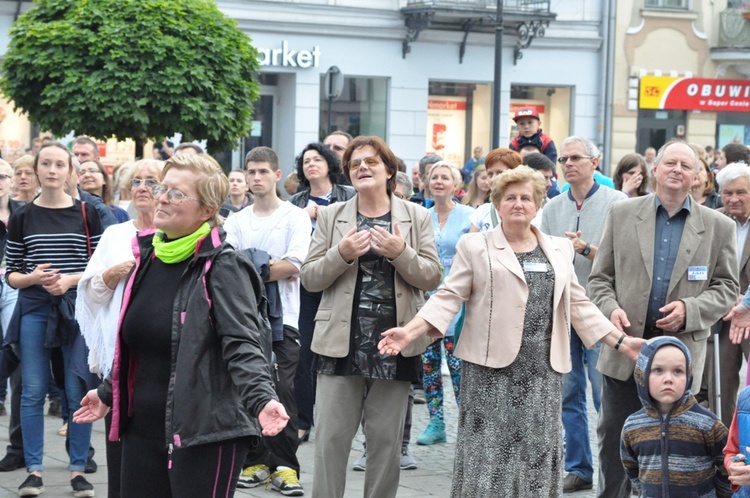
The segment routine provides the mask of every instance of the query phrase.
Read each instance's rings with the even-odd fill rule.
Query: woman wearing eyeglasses
[[[111,405],[113,411],[109,439],[122,441],[121,496],[129,498],[150,497],[192,497],[232,496],[249,446],[260,444],[261,427],[263,435],[275,435],[285,426],[288,416],[274,393],[269,365],[262,351],[258,306],[263,286],[251,263],[226,245],[218,211],[228,194],[228,180],[214,159],[205,154],[191,155],[179,154],[166,161],[161,182],[151,188],[156,204],[154,216],[155,233],[140,233],[134,246],[135,268],[126,282],[112,371],[100,388],[88,392],[74,416],[74,422],[90,422],[103,417]]]
[[[88,160],[81,163],[78,173],[79,179],[79,184],[83,190],[102,199],[105,205],[109,207],[119,224],[130,220],[130,217],[125,210],[113,204],[111,180],[105,168],[99,161],[93,160]]]
[[[6,253],[7,267],[6,278],[9,285],[19,290],[18,302],[6,337],[8,343],[19,342],[22,379],[21,416],[24,455],[28,476],[19,489],[20,496],[36,496],[43,491],[44,400],[47,393],[52,349],[59,347],[62,351],[69,415],[78,408],[80,399],[94,380],[86,367],[86,348],[74,316],[76,286],[102,233],[102,225],[94,206],[82,203],[65,193],[66,180],[76,174],[70,151],[59,142],[42,146],[35,159],[34,170],[42,187],[39,196],[13,213],[9,221]],[[94,496],[94,488],[84,477],[91,432],[91,424],[69,424],[71,486],[76,497]]]
[[[352,198],[356,192],[352,187],[343,184],[343,175],[338,157],[328,146],[318,143],[311,143],[305,147],[296,160],[296,172],[301,188],[289,201],[307,212],[315,230],[318,210],[333,203],[346,201]],[[300,289],[300,309],[299,320],[300,342],[300,354],[294,384],[294,389],[298,410],[298,427],[300,443],[308,440],[313,421],[314,392],[313,387],[313,364],[314,358],[310,348],[315,324],[315,318],[321,298],[321,292],[310,292],[302,285]]]
[[[132,242],[137,233],[144,235],[154,231],[153,219],[156,202],[152,194],[152,188],[157,185],[164,165],[161,160],[145,159],[136,162],[131,171],[130,187],[137,218],[131,221],[110,226],[105,231],[79,283],[76,304],[76,314],[82,334],[90,351],[88,361],[89,369],[104,378],[109,375],[114,358],[117,328],[126,279],[134,263]],[[120,497],[120,442],[106,440],[108,471],[108,497],[115,498]],[[106,430],[110,430],[111,414],[105,418]],[[86,162],[82,169],[93,166],[92,162]]]
[[[345,175],[358,193],[350,201],[335,204],[319,212],[308,257],[301,269],[302,284],[311,292],[322,292],[311,350],[319,355],[317,374],[316,448],[314,466],[313,497],[335,498],[344,496],[347,462],[352,440],[364,414],[367,422],[366,440],[367,462],[365,477],[365,496],[394,497],[398,488],[402,433],[411,382],[419,380],[421,365],[418,357],[429,343],[429,339],[416,343],[400,356],[379,355],[377,347],[382,332],[413,317],[424,302],[424,292],[436,288],[441,276],[429,212],[419,206],[392,196],[398,164],[395,155],[380,138],[360,136],[354,139],[344,153]]]

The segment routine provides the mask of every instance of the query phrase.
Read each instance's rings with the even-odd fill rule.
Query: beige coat
[[[690,199],[691,213],[686,220],[677,256],[668,289],[667,303],[679,300],[684,302],[686,309],[685,329],[676,335],[690,348],[693,361],[694,377],[699,384],[705,358],[706,342],[711,327],[735,302],[739,293],[735,224],[725,215],[696,204]],[[589,295],[605,316],[609,317],[616,308],[623,308],[631,325],[625,332],[638,338],[643,336],[652,284],[656,211],[656,195],[616,202],[609,212],[605,231],[594,262],[588,285]],[[624,382],[633,374],[634,362],[605,346],[601,352],[597,368],[604,374]],[[708,279],[700,281],[688,281],[689,266],[707,266]]]
[[[418,314],[443,334],[462,303],[466,301],[466,318],[455,352],[462,360],[493,368],[502,368],[511,364],[517,357],[521,344],[528,290],[523,271],[500,226],[489,232],[465,234],[459,241],[450,273],[441,287],[428,301]],[[567,239],[545,235],[533,226],[532,228],[555,273],[551,344],[549,360],[554,371],[565,373],[571,371],[570,338],[571,322],[584,344],[589,348],[615,328],[587,298],[584,290],[578,283],[572,262],[574,254],[572,243]]]
[[[345,234],[356,226],[358,195],[346,202],[333,204],[319,211],[316,225],[307,259],[301,267],[301,281],[306,289],[313,292],[324,291],[315,319],[315,327],[311,349],[317,354],[337,358],[345,357],[349,352],[352,309],[358,273],[358,260],[348,263],[339,254],[338,244]],[[423,304],[425,291],[433,290],[440,282],[442,274],[438,260],[431,217],[426,209],[414,203],[403,201],[391,195],[391,223],[397,223],[407,246],[400,256],[391,262],[395,269],[395,281],[397,325],[402,326],[412,319]],[[422,353],[432,340],[425,336],[419,341],[415,341],[401,353],[405,356],[415,356]]]

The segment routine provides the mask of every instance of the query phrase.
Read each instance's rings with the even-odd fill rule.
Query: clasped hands
[[[390,260],[396,259],[405,250],[405,244],[398,223],[394,221],[393,226],[393,234],[380,227],[373,227],[368,230],[358,231],[358,228],[354,228],[347,232],[338,244],[338,249],[341,256],[346,262],[351,262],[355,259],[364,255],[371,249],[380,255],[385,257]]]

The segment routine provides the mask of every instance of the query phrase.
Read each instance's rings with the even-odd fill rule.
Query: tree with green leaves
[[[182,133],[184,140],[208,140],[210,150],[233,148],[239,138],[247,135],[251,125],[252,103],[260,96],[255,76],[258,69],[257,54],[249,37],[238,28],[235,22],[221,13],[213,0],[36,0],[33,7],[16,21],[10,31],[11,40],[3,62],[0,91],[41,128],[62,136],[70,131],[104,139],[115,135],[118,139],[133,138],[140,147],[147,140]]]

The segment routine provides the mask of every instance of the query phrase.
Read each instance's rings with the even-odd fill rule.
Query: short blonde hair
[[[163,172],[165,165],[164,161],[156,159],[150,159],[141,159],[131,163],[122,165],[122,168],[128,168],[122,173],[126,176],[123,176],[122,181],[129,185],[132,181],[136,174],[143,170],[151,170],[155,171],[157,177],[163,177]]]
[[[22,167],[29,167],[33,170],[35,159],[34,155],[28,155],[28,154],[20,157],[15,160],[13,165],[14,171]]]
[[[533,190],[533,195],[536,206],[541,207],[542,202],[546,194],[546,181],[543,175],[539,172],[527,166],[523,165],[510,170],[506,171],[494,180],[490,196],[491,201],[495,206],[499,205],[506,191],[510,185],[522,183],[531,183]]]
[[[194,173],[200,204],[213,211],[213,217],[208,221],[217,226],[223,225],[223,218],[219,213],[220,208],[224,203],[229,191],[229,182],[221,167],[215,159],[207,154],[177,154],[167,160],[161,175],[161,181],[170,169],[185,170]]]
[[[455,184],[462,184],[462,177],[461,173],[457,167],[453,164],[447,161],[440,161],[433,164],[430,169],[429,174],[428,182],[430,181],[435,171],[439,168],[448,168],[451,172],[454,179]]]

